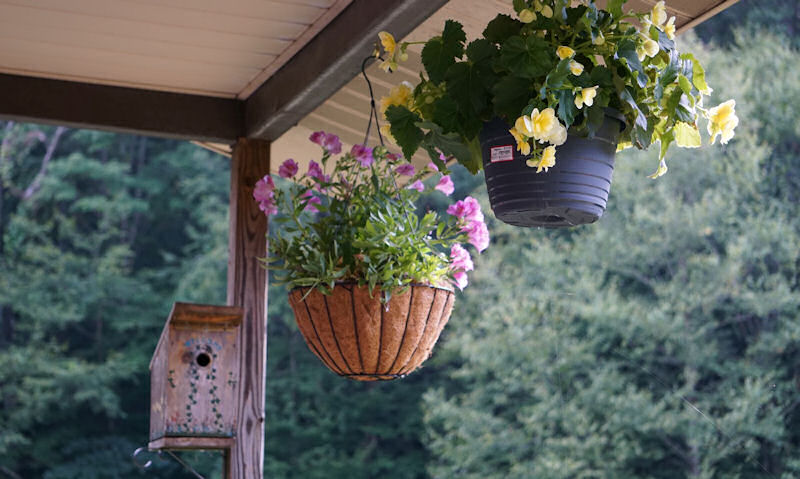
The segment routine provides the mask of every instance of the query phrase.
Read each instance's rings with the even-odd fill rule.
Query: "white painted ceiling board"
[[[299,18],[291,22],[260,19],[247,16],[208,12],[158,5],[140,4],[118,0],[2,0],[5,4],[40,10],[78,14],[101,21],[105,19],[120,19],[144,23],[222,32],[244,34],[260,37],[290,39],[296,38],[314,19],[305,19]]]
[[[98,50],[127,55],[134,55],[210,65],[220,67],[237,67],[255,69],[274,60],[277,54],[257,53],[225,49],[202,47],[148,39],[137,39],[133,41],[127,38],[107,33],[101,34],[75,30],[71,31],[58,28],[23,25],[7,22],[0,18],[0,41],[20,41],[59,45],[92,51]],[[46,45],[41,47],[47,49]]]
[[[0,72],[49,78],[232,98],[244,98],[284,64],[353,0],[0,0]]]

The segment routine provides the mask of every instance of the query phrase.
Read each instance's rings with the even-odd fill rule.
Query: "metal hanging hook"
[[[149,450],[146,446],[137,448],[131,455],[131,458],[135,466],[141,470],[146,472],[153,464],[153,460],[149,458],[146,462],[142,463],[139,457],[144,453],[148,453],[153,455],[163,461],[168,461],[162,456],[165,451],[169,456],[197,478],[200,479],[205,479],[205,477],[200,474],[194,469],[171,451],[167,450],[154,452]]]
[[[361,71],[363,76],[367,84],[370,98],[370,116],[363,145],[366,146],[368,142],[373,118],[374,118],[381,146],[385,146],[381,131],[380,130],[379,116],[376,108],[374,94],[372,85],[366,73],[366,63],[374,57],[371,55],[362,60]],[[381,56],[376,59],[382,60]]]

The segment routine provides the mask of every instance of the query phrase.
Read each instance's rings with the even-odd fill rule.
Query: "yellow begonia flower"
[[[657,42],[649,37],[644,39],[643,49],[646,55],[651,58],[658,54],[660,48]]]
[[[517,142],[517,150],[521,152],[524,156],[530,154],[531,146],[526,137],[515,129],[516,128],[511,128],[509,131]]]
[[[519,14],[519,18],[521,22],[525,23],[529,23],[533,22],[536,18],[536,14],[532,11],[528,9],[523,9]]]
[[[667,173],[668,169],[666,164],[664,160],[662,159],[659,164],[657,171],[651,175],[648,176],[648,178],[655,179]]]
[[[532,125],[532,121],[530,117],[523,115],[517,119],[515,123],[514,128],[518,133],[527,137],[533,137]]]
[[[412,92],[412,85],[407,82],[404,82],[391,88],[388,96],[382,97],[380,101],[380,109],[381,113],[385,113],[389,106],[395,105],[408,107],[411,110],[413,110],[412,105],[413,101]]]
[[[559,46],[556,52],[558,57],[562,60],[569,58],[570,58],[575,55],[575,51],[571,48],[567,46]]]
[[[540,173],[543,168],[546,173],[549,168],[555,166],[555,146],[549,146],[544,149],[541,158],[537,166],[537,173]]]
[[[546,142],[550,143],[555,146],[559,146],[565,143],[568,135],[567,130],[565,126],[558,123],[551,131],[549,135],[541,140],[539,142]]]
[[[553,128],[559,125],[558,121],[555,116],[555,112],[552,108],[548,108],[540,112],[535,108],[531,114],[532,126],[531,130],[535,139],[539,140],[547,137],[550,135]]]
[[[393,144],[397,144],[397,142],[391,133],[391,125],[389,124],[385,124],[380,127],[380,133],[385,137],[389,139]]]
[[[641,63],[642,60],[643,62],[646,57],[646,52],[643,45],[638,45],[636,48],[636,53],[638,58]]]
[[[378,35],[385,52],[390,57],[394,56],[396,48],[396,42],[393,36],[389,33],[385,31],[381,31]]]
[[[397,69],[397,45],[393,36],[389,33],[385,31],[381,31],[378,35],[386,55],[388,58],[381,63],[380,68],[387,72],[392,71]]]
[[[597,93],[598,86],[593,86],[595,87],[585,88],[580,90],[576,96],[574,101],[575,105],[578,109],[582,109],[583,105],[592,106]]]
[[[655,4],[652,10],[651,15],[651,22],[657,26],[661,26],[667,19],[667,14],[665,4],[666,3],[662,0]]]
[[[584,66],[580,63],[572,59],[569,63],[569,68],[572,74],[576,76],[579,76],[584,70]]]
[[[738,124],[739,120],[735,113],[735,100],[730,100],[708,110],[708,117],[709,121],[708,128],[708,132],[711,136],[711,143],[714,144],[717,136],[721,134],[721,143],[726,144],[734,135],[734,129]]]
[[[670,39],[674,40],[676,31],[676,27],[674,23],[675,21],[675,17],[673,16],[674,17],[670,17],[669,21],[664,25],[663,30],[668,37]]]

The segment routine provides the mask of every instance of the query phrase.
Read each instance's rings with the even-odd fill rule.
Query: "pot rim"
[[[418,287],[425,287],[433,289],[437,289],[447,291],[453,293],[455,292],[454,288],[447,287],[441,286],[435,286],[427,283],[413,282],[414,283],[409,283],[405,286]],[[359,285],[359,282],[354,280],[350,280],[346,281],[336,281],[334,286],[343,285],[354,285],[364,287],[368,286],[366,284],[362,285]],[[289,290],[289,293],[296,291],[300,291],[310,289],[318,289],[313,286],[299,286]],[[376,286],[381,285],[380,281]]]

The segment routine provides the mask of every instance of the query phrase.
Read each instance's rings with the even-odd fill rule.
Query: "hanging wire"
[[[371,82],[368,77],[366,71],[366,65],[369,60],[375,58],[371,55],[362,60],[361,72],[367,84],[370,98],[370,116],[366,131],[365,138],[363,144],[365,147],[368,142],[372,124],[373,118],[375,122],[381,146],[385,146],[383,138],[380,129],[379,116],[376,107],[373,89]],[[376,58],[380,60],[384,60],[380,57]]]
[[[146,452],[153,453],[159,460],[167,460],[162,456],[165,452],[194,476],[199,479],[205,479],[205,477],[200,474],[193,468],[170,450],[159,451],[155,452],[151,451],[145,446],[137,448],[131,455],[131,458],[135,466],[141,470],[146,471],[153,465],[153,461],[148,459],[144,464],[140,463],[139,458],[140,455]]]

